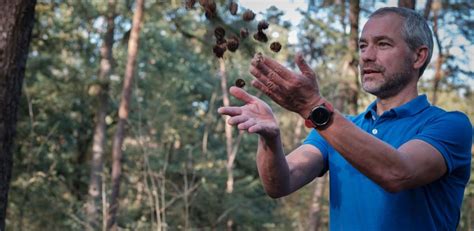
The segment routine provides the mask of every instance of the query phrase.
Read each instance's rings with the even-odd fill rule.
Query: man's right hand
[[[245,103],[243,106],[236,106],[222,107],[218,109],[218,113],[225,115],[229,115],[230,117],[227,122],[231,125],[237,125],[238,129],[242,130],[246,130],[250,133],[256,133],[266,138],[273,138],[279,136],[280,132],[278,123],[269,105],[257,97],[250,94],[240,88],[232,86],[229,91],[232,95]]]

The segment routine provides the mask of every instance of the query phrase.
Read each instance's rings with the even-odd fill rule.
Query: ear
[[[420,69],[428,58],[428,47],[426,46],[419,46],[421,47],[417,48],[414,54],[415,58],[414,60],[413,67],[415,69]]]

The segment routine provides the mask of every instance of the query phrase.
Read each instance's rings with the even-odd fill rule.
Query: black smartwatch
[[[313,108],[309,116],[305,121],[305,123],[306,127],[310,128],[314,128],[318,130],[322,130],[326,128],[331,124],[334,111],[333,106],[329,103],[324,103],[322,104],[317,106]]]

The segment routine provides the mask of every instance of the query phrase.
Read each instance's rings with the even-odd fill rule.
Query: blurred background
[[[328,230],[328,175],[317,179],[290,196],[274,200],[265,195],[259,179],[255,163],[257,136],[243,133],[225,124],[225,118],[216,113],[217,108],[223,105],[242,105],[226,92],[239,77],[248,83],[244,88],[254,94],[258,93],[250,85],[249,62],[257,51],[273,57],[295,70],[293,59],[295,52],[302,51],[318,76],[323,95],[335,104],[338,109],[347,114],[358,114],[375,98],[360,90],[357,69],[357,38],[370,13],[383,6],[403,6],[415,9],[428,20],[434,33],[435,49],[431,63],[419,83],[420,93],[426,94],[432,103],[445,109],[463,111],[474,122],[474,9],[472,1],[433,0],[421,1],[374,1],[316,0],[232,1],[238,6],[235,15],[229,10],[230,1],[211,1],[125,0],[38,0],[22,91],[13,156],[13,170],[9,193],[6,226],[8,230],[105,230],[108,225],[119,230]],[[275,105],[266,97],[261,98],[270,103],[280,122],[285,151],[289,151],[298,146],[308,133],[300,117]],[[219,26],[226,30],[226,39],[234,35],[239,38],[239,47],[235,52],[225,51],[222,58],[217,58],[213,51],[215,44],[214,29]],[[466,189],[459,230],[474,230],[474,186],[471,182]],[[268,38],[266,43],[255,40],[253,36],[260,20],[266,20],[270,27],[264,31]],[[242,14],[251,9],[256,15],[252,21],[243,21]],[[271,42],[278,42],[283,46],[279,52],[270,51]],[[241,29],[247,29],[250,35],[243,40],[240,34]]]

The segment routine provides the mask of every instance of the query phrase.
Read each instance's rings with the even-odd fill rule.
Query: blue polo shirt
[[[350,164],[323,139],[313,128],[304,143],[314,145],[323,153],[325,172],[329,169],[330,183],[330,231],[349,230],[354,231],[359,230],[363,231],[380,230],[386,231],[393,230],[456,230],[459,220],[464,191],[470,175],[472,135],[472,126],[469,120],[462,112],[447,112],[437,107],[429,105],[426,95],[422,95],[401,106],[385,112],[379,117],[376,112],[376,102],[372,103],[365,112],[357,116],[348,118],[360,128],[396,148],[410,140],[417,139],[429,143],[441,153],[445,160],[447,172],[443,177],[427,185],[395,193],[388,192],[361,173]]]

